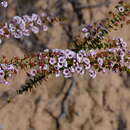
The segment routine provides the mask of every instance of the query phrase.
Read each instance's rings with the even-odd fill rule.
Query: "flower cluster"
[[[94,78],[96,77],[96,73],[101,71],[103,73],[109,70],[111,70],[115,72],[119,72],[126,71],[130,69],[130,50],[127,49],[127,43],[121,38],[116,38],[111,41],[115,44],[116,44],[116,47],[98,51],[99,50],[81,50],[77,52],[69,49],[64,50],[60,49],[50,49],[52,50],[47,49],[45,50],[41,53],[37,53],[28,55],[23,58],[14,57],[14,58],[9,61],[5,60],[5,58],[1,60],[1,75],[2,79],[6,77],[10,77],[10,73],[14,73],[18,72],[16,70],[21,68],[22,69],[27,69],[28,73],[29,76],[34,77],[39,73],[41,73],[45,75],[55,74],[56,76],[57,77],[62,75],[66,78],[72,77],[75,73],[80,74],[78,75],[83,75],[87,72],[89,73],[90,77]]]
[[[99,22],[95,22],[94,24],[84,25],[81,31],[82,31],[84,40],[84,42],[81,42],[83,43],[79,45],[79,48],[83,49],[84,48],[93,49],[91,48],[96,49],[106,48],[106,44],[105,46],[103,42],[102,44],[102,41],[105,37],[110,31],[115,29],[116,30],[118,26],[122,27],[124,24],[126,20],[127,25],[128,24],[130,24],[130,20],[127,20],[126,17],[130,16],[130,4],[123,2],[119,2],[119,4],[115,7],[117,10],[117,12],[115,13],[111,11],[108,13],[110,14],[109,18],[104,19]],[[80,41],[75,42],[77,43]]]
[[[62,75],[67,78],[70,77],[71,77],[76,73],[82,75],[86,73],[84,72],[89,72],[90,76],[93,78],[97,77],[96,76],[96,72],[99,71],[106,72],[107,69],[111,69],[116,72],[120,71],[124,71],[129,66],[130,62],[130,56],[129,51],[125,48],[126,49],[120,48],[112,48],[107,50],[98,52],[99,51],[91,50],[80,50],[80,51],[76,53],[77,52],[68,49],[64,50],[60,49],[54,49],[50,50],[46,49],[43,53],[36,54],[36,56],[34,56],[34,61],[30,63],[30,61],[26,62],[28,65],[33,66],[29,73],[31,76],[35,76],[37,73],[42,72],[49,74],[50,73],[54,73],[56,76],[57,77],[61,75]]]
[[[9,83],[6,79],[12,76],[12,74],[16,74],[17,72],[17,71],[16,67],[12,64],[0,64],[0,83],[8,85],[6,84],[10,84]]]
[[[84,75],[87,71],[89,73],[90,77],[95,78],[97,72],[108,72],[106,71],[111,70],[114,72],[130,71],[130,50],[127,49],[127,43],[121,38],[110,38],[106,36],[111,30],[118,26],[120,22],[124,22],[125,17],[130,15],[130,5],[122,2],[118,2],[120,3],[117,7],[116,5],[117,13],[115,14],[111,12],[111,17],[107,19],[103,20],[99,23],[98,22],[93,24],[85,25],[82,29],[83,35],[85,37],[77,37],[74,43],[76,45],[75,48],[63,50],[61,49],[47,49],[42,52],[38,53],[29,54],[21,58],[15,57],[8,61],[5,57],[0,57],[0,83],[8,84],[7,78],[12,76],[12,74],[16,74],[18,69],[22,69],[26,70],[28,76],[33,78],[34,80],[31,79],[19,92],[20,93],[25,90],[27,90],[39,81],[43,80],[43,78],[47,78],[49,74],[53,74],[57,77],[62,75],[66,78],[70,78],[76,73],[80,75]],[[14,16],[9,22],[4,24],[0,24],[0,38],[7,38],[12,37],[17,38],[21,38],[25,36],[30,36],[32,32],[36,34],[40,31],[48,31],[48,25],[58,20],[53,17],[51,17],[44,13],[40,15],[34,13],[30,17],[29,15],[19,16]],[[37,75],[40,74],[40,76]]]
[[[15,16],[10,20],[10,21],[3,24],[0,24],[0,40],[2,43],[2,39],[5,38],[9,38],[11,37],[19,39],[24,37],[25,36],[30,36],[32,32],[33,33],[37,34],[41,31],[47,31],[49,26],[49,25],[53,24],[53,23],[58,21],[58,17],[49,16],[44,12],[39,15],[34,13],[30,16],[31,15]]]
[[[0,2],[0,5],[5,8],[7,8],[8,4],[8,2],[4,0],[5,1]]]

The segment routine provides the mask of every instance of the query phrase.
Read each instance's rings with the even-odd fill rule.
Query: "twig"
[[[87,9],[94,8],[99,8],[103,6],[107,6],[111,4],[111,1],[108,0],[108,1],[103,2],[92,5],[77,6],[76,8],[79,9],[84,9],[89,8]]]

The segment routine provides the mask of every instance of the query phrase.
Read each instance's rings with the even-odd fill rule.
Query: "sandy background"
[[[0,85],[0,130],[130,130],[130,75],[123,73],[117,74],[112,72],[104,73],[106,74],[99,73],[95,79],[91,79],[87,74],[82,77],[76,76],[71,79],[64,79],[63,77],[57,78],[50,76],[48,81],[43,81],[42,85],[40,85],[30,93],[25,94],[18,96],[16,96],[12,103],[8,104],[7,105],[6,101],[9,96],[14,94],[16,89],[20,87],[25,81],[25,74],[22,70],[17,76],[12,79],[13,83],[9,86]],[[52,0],[9,0],[10,7],[6,11],[0,9],[1,21],[7,20],[11,17],[15,15],[22,15],[27,13],[38,12],[45,10],[49,13],[68,17],[67,23],[66,21],[63,26],[57,25],[51,27],[47,33],[43,32],[38,35],[33,35],[29,37],[22,40],[10,39],[5,39],[0,48],[0,55],[6,55],[7,57],[18,56],[22,56],[27,53],[31,52],[42,51],[45,47],[52,48],[60,48],[64,49],[69,47],[71,43],[73,37],[78,31],[80,25],[85,24],[92,23],[93,21],[102,19],[107,17],[107,12],[114,7],[117,0],[111,0],[110,5],[108,0]],[[116,32],[112,31],[111,36],[120,36],[124,38],[129,44],[130,49],[130,26],[125,26],[123,29]],[[91,5],[95,5],[96,4],[102,5],[98,8],[86,8],[78,9],[79,7]],[[108,5],[104,4],[104,1],[108,3]]]

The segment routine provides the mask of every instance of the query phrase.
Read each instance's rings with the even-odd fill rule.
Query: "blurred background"
[[[26,72],[20,71],[18,75],[12,79],[11,85],[8,86],[0,85],[0,130],[130,130],[130,76],[126,73],[120,73],[108,72],[104,74],[98,73],[96,79],[91,79],[87,74],[82,77],[78,76],[75,76],[71,79],[66,79],[62,77],[58,78],[54,76],[50,76],[48,80],[44,82],[36,88],[34,88],[31,92],[15,97],[13,101],[9,104],[6,103],[7,99],[10,95],[14,95],[15,91],[23,84],[26,78],[25,73]],[[25,14],[40,13],[45,10],[49,14],[57,16],[65,17],[68,19],[61,25],[57,24],[53,26],[51,26],[47,32],[40,32],[40,34],[32,34],[31,36],[23,38],[22,40],[13,39],[5,39],[0,46],[0,55],[5,55],[9,58],[13,56],[19,56],[21,57],[25,54],[32,52],[37,52],[42,51],[46,48],[58,48],[65,49],[70,47],[74,38],[76,34],[78,34],[82,25],[87,24],[93,23],[95,21],[103,19],[108,16],[108,11],[112,10],[118,1],[119,0],[8,0],[9,4],[7,9],[0,8],[0,18],[1,22],[5,22],[15,15],[19,15],[21,16]],[[110,32],[112,33],[109,35],[114,37],[119,36],[123,37],[128,44],[130,49],[130,26],[124,26],[124,28],[117,31]]]

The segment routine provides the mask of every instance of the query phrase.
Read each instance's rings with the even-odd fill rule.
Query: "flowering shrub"
[[[20,69],[24,69],[29,77],[26,81],[24,85],[16,92],[20,94],[33,88],[33,86],[45,79],[51,74],[53,74],[57,77],[59,76],[63,76],[66,78],[70,78],[76,73],[80,75],[84,75],[87,71],[89,73],[90,77],[94,78],[96,77],[96,73],[100,71],[104,73],[110,70],[114,72],[121,72],[125,71],[130,72],[130,50],[127,49],[127,44],[121,37],[113,38],[107,37],[107,36],[111,30],[115,30],[120,27],[123,27],[124,24],[130,24],[130,20],[126,19],[130,16],[130,4],[123,2],[119,2],[116,7],[116,12],[109,12],[110,16],[104,20],[99,22],[95,22],[92,26],[91,24],[83,26],[80,34],[76,37],[72,48],[64,50],[60,49],[46,49],[42,52],[37,53],[33,53],[26,55],[22,58],[16,57],[11,58],[13,59],[8,59],[4,56],[0,56],[0,83],[8,84],[8,78],[18,73]],[[59,18],[48,16],[45,12],[39,15],[34,13],[30,17],[29,15],[19,16],[15,16],[8,22],[0,25],[0,36],[1,40],[5,38],[9,38],[13,37],[19,39],[25,36],[30,36],[32,32],[36,34],[42,31],[47,31],[50,24],[52,24],[59,21]],[[2,1],[0,5],[6,8],[8,5],[6,1]]]

